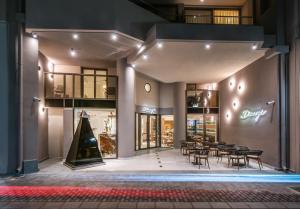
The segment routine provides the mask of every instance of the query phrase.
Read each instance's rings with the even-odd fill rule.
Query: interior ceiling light
[[[73,58],[74,57],[76,56],[76,52],[72,47],[70,50],[70,54]]]
[[[209,44],[205,44],[205,49],[209,50],[211,47],[211,45]]]
[[[74,40],[78,40],[79,39],[79,35],[77,34],[73,34],[72,36]]]
[[[256,50],[258,48],[257,44],[253,44],[252,46],[252,50]]]
[[[118,38],[117,34],[112,34],[111,36],[111,40],[116,41],[118,40]]]
[[[131,64],[131,65],[134,69],[136,66],[135,64]]]
[[[159,48],[159,49],[163,48],[163,44],[160,42],[158,43],[157,44],[157,48]]]
[[[135,46],[139,49],[142,47],[142,44],[139,43]]]
[[[205,2],[203,1],[205,0],[200,0],[201,3]]]
[[[149,59],[148,58],[148,55],[144,55],[141,57],[145,60]]]
[[[38,35],[36,33],[32,33],[32,37],[36,39],[38,38]]]

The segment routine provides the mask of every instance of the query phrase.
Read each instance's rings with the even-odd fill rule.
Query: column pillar
[[[135,138],[135,71],[132,67],[128,67],[127,60],[124,58],[117,61],[117,69],[119,77],[118,82],[118,141],[118,157],[129,157],[135,154],[134,148]]]
[[[174,144],[175,148],[179,148],[180,146],[180,141],[182,140],[186,140],[186,100],[185,95],[186,83],[182,82],[176,82],[178,83],[174,83]]]
[[[19,25],[16,21],[16,2],[14,1],[0,0],[0,72],[0,96],[1,94],[0,104],[0,174],[14,174],[18,166],[19,134],[19,84],[18,79],[19,67],[18,62],[19,58],[17,49],[19,44],[18,38],[19,30],[18,32]]]

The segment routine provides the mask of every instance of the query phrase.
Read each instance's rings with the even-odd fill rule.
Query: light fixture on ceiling
[[[142,46],[143,45],[139,43],[136,45],[137,49],[140,49]]]
[[[118,40],[118,38],[117,34],[111,34],[111,40],[116,41]]]
[[[205,44],[205,49],[207,50],[211,49],[211,44]]]
[[[252,50],[256,50],[258,48],[257,44],[253,44],[252,46]]]
[[[194,15],[193,18],[196,19],[196,15]]]
[[[32,37],[36,39],[38,38],[38,35],[36,33],[32,33]]]
[[[157,42],[157,48],[159,48],[159,49],[163,48],[163,43],[159,42],[158,44]]]
[[[79,35],[77,34],[73,34],[72,36],[74,40],[78,40],[79,39]]]
[[[131,65],[134,69],[136,66],[136,64],[131,64]]]
[[[70,55],[73,57],[75,57],[77,54],[75,50],[73,49],[75,48],[71,48],[70,51]]]
[[[145,54],[141,57],[145,60],[147,60],[148,59],[148,55]]]
[[[200,0],[201,3],[205,2],[203,1],[205,0]]]

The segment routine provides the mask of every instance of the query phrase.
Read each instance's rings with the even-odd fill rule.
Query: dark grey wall
[[[276,13],[277,7],[276,0],[270,0],[270,8],[263,13],[261,13],[261,9],[260,5],[261,1],[267,1],[265,0],[255,0],[255,9],[256,23],[260,25],[264,26],[265,35],[266,34],[276,34],[276,17],[277,11]]]
[[[24,148],[23,146],[24,166],[24,172],[27,173],[37,171],[37,163],[38,127],[38,118],[40,103],[33,101],[33,97],[39,97],[38,60],[38,40],[35,39],[28,35],[25,35],[23,41],[23,80],[22,78],[23,83],[22,87],[23,95],[22,99],[23,107],[23,135],[23,140]]]
[[[6,16],[6,0],[0,0],[0,20],[4,20]]]
[[[278,65],[278,56],[268,59],[262,58],[243,69],[220,83],[220,139],[225,142],[240,145],[247,146],[252,149],[259,149],[264,151],[263,156],[263,161],[275,167],[278,167],[279,155],[279,139],[277,115],[277,103],[274,105],[266,105],[266,101],[277,101],[278,85],[277,77]],[[256,123],[253,119],[243,120],[240,119],[240,112],[246,109],[249,109],[253,111],[263,109],[267,111],[266,115],[262,116]],[[244,82],[245,86],[245,90],[242,94],[238,93],[237,88],[240,82]],[[236,85],[233,91],[229,89],[229,79],[235,79]],[[240,104],[238,109],[234,111],[232,103],[235,98],[239,100]],[[232,115],[230,120],[226,119],[226,115],[229,110]]]
[[[90,0],[87,2],[80,0],[42,0],[44,1],[36,0],[26,0],[26,28],[53,29],[75,29],[98,30],[117,30],[140,39],[144,39],[149,29],[157,22],[164,22],[164,20],[158,16],[126,0]]]

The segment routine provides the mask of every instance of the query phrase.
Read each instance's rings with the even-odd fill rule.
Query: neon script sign
[[[266,115],[267,111],[263,109],[256,111],[246,110],[242,111],[240,115],[240,119],[242,120],[253,119],[257,122],[262,116]]]

